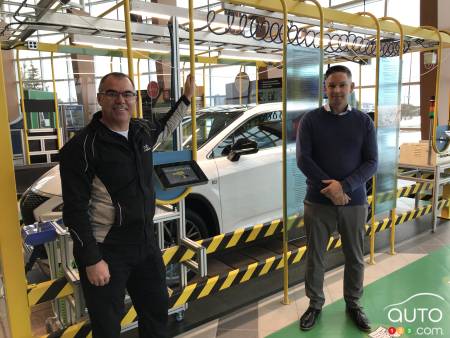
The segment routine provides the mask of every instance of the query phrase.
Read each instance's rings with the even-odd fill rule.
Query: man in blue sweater
[[[370,324],[359,303],[363,290],[364,265],[363,248],[367,215],[366,181],[377,171],[377,150],[376,133],[373,122],[368,115],[351,107],[348,103],[349,96],[354,88],[350,70],[344,66],[338,65],[329,68],[325,75],[325,81],[328,104],[306,114],[301,120],[297,136],[297,165],[307,178],[307,192],[304,204],[304,218],[307,240],[307,262],[305,277],[305,286],[306,294],[310,301],[309,307],[300,319],[300,330],[309,330],[315,325],[325,301],[323,290],[324,274],[324,260],[327,244],[332,233],[337,229],[340,233],[345,260],[344,279],[344,296],[347,312],[358,328],[364,331],[370,331]]]

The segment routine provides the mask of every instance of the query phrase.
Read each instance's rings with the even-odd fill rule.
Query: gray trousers
[[[306,295],[310,300],[310,307],[317,309],[321,309],[325,301],[323,289],[325,267],[324,260],[328,243],[332,233],[338,230],[341,236],[342,248],[345,257],[344,280],[344,298],[346,303],[349,308],[354,308],[359,307],[359,300],[362,296],[363,292],[364,264],[363,254],[364,248],[365,225],[368,211],[367,205],[349,206],[340,206],[317,204],[305,200],[304,218],[307,240],[305,284]]]

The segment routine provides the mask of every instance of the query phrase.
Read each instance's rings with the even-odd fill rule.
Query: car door
[[[281,176],[282,168],[281,147],[282,143],[281,124],[281,111],[271,111],[259,114],[247,120],[214,148],[212,153],[218,172],[223,225],[222,232],[229,232],[239,227],[252,225],[280,217],[282,213],[282,197]],[[258,146],[258,152],[254,154],[242,155],[238,161],[232,162],[227,157],[232,145],[239,139],[244,137],[256,142]]]

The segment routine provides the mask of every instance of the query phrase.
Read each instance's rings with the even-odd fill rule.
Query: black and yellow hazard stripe
[[[424,183],[426,182],[421,182],[411,185],[402,187],[397,189],[397,198],[406,197],[415,197],[415,193],[416,194],[423,191],[431,190],[433,188],[433,184],[432,182]],[[392,192],[388,192],[386,193],[380,194],[377,198],[378,203],[386,201],[393,198],[393,194]],[[370,204],[372,200],[373,196],[372,195],[368,197],[368,203]],[[426,200],[426,198],[422,197],[421,200]]]
[[[395,225],[401,224],[430,213],[432,212],[432,204],[425,206],[396,215],[395,220]],[[393,221],[391,218],[386,218],[382,220],[375,223],[375,232],[383,231],[392,227]],[[438,203],[437,209],[442,209],[440,208],[446,207],[450,205],[450,200],[440,200]],[[371,227],[368,223],[366,226],[366,235],[369,236],[371,231]]]
[[[252,279],[260,277],[265,275],[272,271],[282,269],[284,265],[283,255],[277,255],[258,262],[253,263],[248,265],[228,272],[222,275],[218,275],[211,277],[204,281],[188,285],[179,293],[175,294],[169,299],[169,307],[178,307],[188,302],[214,294],[227,289],[235,285],[242,284]],[[298,249],[288,252],[287,257],[288,265],[299,263],[302,259],[306,250],[305,246]]]
[[[219,275],[210,277],[205,281],[191,284],[187,286],[179,293],[170,298],[170,307],[178,307],[188,302],[202,298],[224,290],[234,285],[245,283],[250,279],[259,277],[268,273],[268,272],[280,269],[284,266],[283,257],[281,254],[231,271],[223,275]],[[395,216],[395,224],[403,223],[427,214],[431,212],[433,206],[429,205]],[[288,252],[288,265],[300,263],[306,250],[306,246],[298,249]],[[327,251],[341,247],[342,243],[340,237],[330,237],[327,247]],[[387,218],[377,223],[377,232],[382,231],[392,227],[393,219]],[[438,209],[450,205],[450,200],[441,200],[438,204]],[[370,234],[369,230],[366,235]]]
[[[27,290],[29,306],[33,306],[44,302],[64,297],[73,293],[73,289],[70,283],[69,284],[65,277],[61,277],[61,278],[44,282],[42,283],[29,285]]]
[[[240,228],[230,233],[222,234],[207,239],[196,241],[198,243],[206,248],[206,253],[209,254],[231,248],[234,248],[240,245],[245,244],[265,238],[281,233],[283,228],[283,224],[281,219],[277,219],[269,222],[258,224],[252,227],[244,228]],[[192,259],[195,253],[193,251],[181,246],[173,246],[163,251],[163,259],[166,266],[170,264],[181,262]],[[302,219],[299,215],[295,215],[289,218],[289,224],[302,225]]]

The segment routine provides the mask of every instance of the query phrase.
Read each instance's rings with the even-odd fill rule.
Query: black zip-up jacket
[[[153,165],[152,150],[154,145],[171,135],[181,121],[191,102],[183,96],[160,123],[154,124],[142,119],[130,119],[128,138],[110,130],[101,121],[101,111],[94,114],[92,121],[61,149],[60,170],[63,198],[63,221],[70,231],[74,244],[74,254],[79,265],[84,266],[93,265],[102,259],[97,243],[125,245],[144,243],[155,240],[153,221],[155,210],[155,195],[153,187]]]

